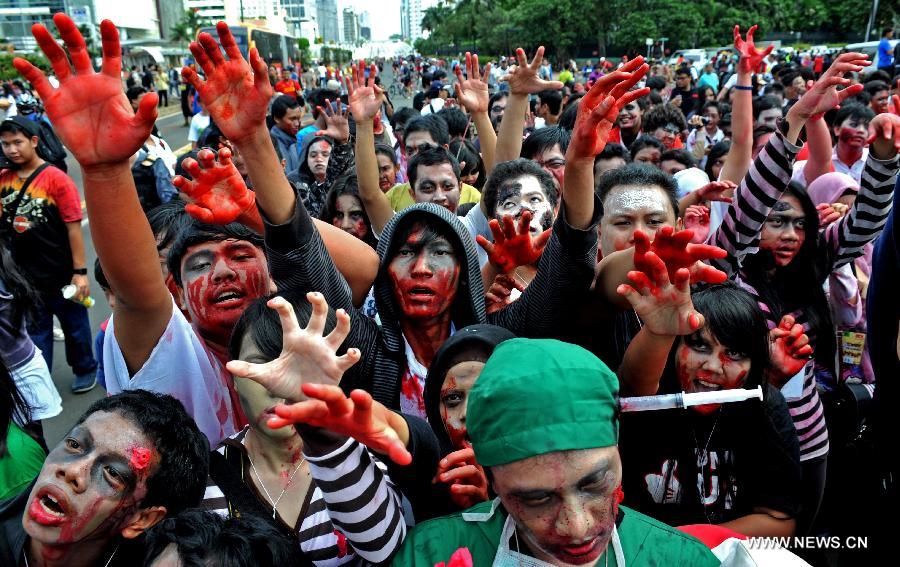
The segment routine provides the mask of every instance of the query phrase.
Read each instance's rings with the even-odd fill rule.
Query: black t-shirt
[[[70,283],[72,276],[72,256],[66,223],[80,221],[82,217],[80,197],[72,179],[54,166],[48,166],[33,180],[15,210],[11,210],[24,183],[15,170],[6,170],[0,173],[0,202],[3,210],[1,224],[17,264],[29,278],[36,289],[44,293],[59,293],[60,288]]]
[[[670,100],[680,96],[682,97],[680,108],[686,118],[695,108],[696,104],[699,100],[699,94],[696,89],[684,90],[675,87],[671,93]]]
[[[766,507],[795,517],[799,506],[797,497],[800,479],[799,446],[796,431],[781,393],[768,386],[765,400],[724,404],[712,414],[702,415],[691,409],[629,413],[620,417],[620,449],[623,466],[624,504],[672,526],[701,523],[720,524],[749,514],[757,507]],[[665,392],[678,391],[668,387]]]

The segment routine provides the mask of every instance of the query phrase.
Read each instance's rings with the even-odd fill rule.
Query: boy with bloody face
[[[0,564],[11,565],[85,567],[99,565],[138,565],[142,554],[141,546],[134,543],[143,533],[169,515],[197,505],[202,497],[208,472],[208,445],[203,435],[178,400],[139,389],[95,401],[60,443],[49,453],[41,471],[30,490],[0,504]]]
[[[399,566],[430,565],[451,555],[458,547],[468,547],[475,565],[528,565],[533,567],[613,564],[634,566],[672,564],[699,566],[720,564],[710,551],[698,541],[620,504],[623,465],[617,445],[617,377],[598,359],[578,346],[551,340],[508,339],[494,350],[468,395],[467,422],[475,458],[485,467],[489,483],[499,497],[459,513],[418,524],[408,536],[393,564]]]

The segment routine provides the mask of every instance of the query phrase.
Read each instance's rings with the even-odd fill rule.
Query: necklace
[[[248,450],[247,452],[247,457],[251,465],[251,469],[255,475],[267,498],[273,507],[272,516],[275,520],[277,512],[277,505],[285,494],[287,490],[291,485],[294,477],[305,462],[305,457],[302,457],[299,463],[292,473],[289,476],[288,480],[277,499],[273,500],[270,494],[262,480],[252,459]]]
[[[109,566],[117,551],[120,546],[117,545],[107,561],[103,567],[109,567]],[[27,556],[27,549],[23,551],[23,556],[25,563],[25,567],[30,567]]]
[[[699,448],[699,443],[696,434],[696,429],[692,427],[692,433],[695,443],[695,457],[698,468],[700,465],[700,459],[701,455],[705,455],[708,460],[708,448],[715,431],[719,418],[722,412],[721,406],[717,411],[717,414],[710,432],[702,451]],[[707,511],[707,506],[702,503],[703,495],[700,494],[701,506],[708,523],[712,523]],[[698,474],[702,474],[701,470]]]

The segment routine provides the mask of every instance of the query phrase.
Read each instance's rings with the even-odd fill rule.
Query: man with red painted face
[[[155,239],[140,208],[127,161],[146,139],[155,117],[154,93],[145,96],[134,114],[120,88],[118,34],[114,25],[106,20],[101,27],[106,56],[102,73],[95,73],[82,48],[85,42],[71,20],[62,13],[53,18],[72,56],[74,74],[64,51],[42,25],[33,29],[37,41],[52,62],[61,86],[55,90],[41,73],[25,60],[16,60],[17,68],[40,92],[57,132],[78,160],[84,173],[86,203],[92,218],[92,237],[117,301],[104,343],[104,365],[108,391],[114,394],[128,389],[145,388],[171,394],[182,402],[212,443],[217,443],[244,424],[228,373],[224,371],[229,331],[247,302],[270,291],[271,284],[259,237],[240,225],[226,230],[210,225],[197,225],[180,240],[182,251],[168,264],[183,285],[176,291],[194,326],[174,307],[172,297],[164,282]],[[85,128],[116,133],[105,137],[85,136]],[[228,139],[234,139],[233,131],[221,130]],[[214,197],[224,196],[212,188]]]
[[[754,295],[766,314],[768,326],[773,334],[779,333],[785,316],[789,316],[805,330],[816,353],[816,363],[828,366],[833,364],[835,350],[833,325],[822,285],[830,273],[863,254],[863,247],[878,236],[892,206],[891,189],[897,177],[900,143],[900,117],[886,114],[877,115],[870,125],[871,145],[862,175],[859,196],[846,216],[820,231],[817,212],[805,190],[790,181],[792,163],[799,149],[796,145],[800,131],[812,117],[823,114],[863,88],[842,77],[845,73],[861,71],[868,63],[864,54],[848,53],[841,55],[813,86],[791,107],[779,128],[760,153],[738,189],[722,224],[712,236],[711,242],[728,251],[728,256],[713,262]],[[773,379],[773,386],[782,387],[799,436],[803,479],[802,510],[797,530],[804,534],[815,518],[824,488],[826,461],[829,450],[829,439],[813,369],[813,359],[791,379]]]
[[[17,497],[0,503],[0,564],[8,566],[60,567],[131,566],[140,564],[144,547],[136,542],[149,529],[167,516],[198,505],[203,495],[208,471],[208,445],[203,435],[178,400],[138,389],[99,400],[92,405],[48,456],[40,473],[30,488]]]
[[[617,377],[600,360],[580,347],[558,341],[515,338],[504,341],[491,354],[469,394],[466,419],[475,457],[485,468],[487,478],[497,498],[462,512],[418,524],[409,534],[393,564],[398,567],[432,565],[450,556],[458,547],[468,547],[475,565],[551,567],[610,564],[636,566],[684,564],[699,567],[721,563],[701,542],[636,511],[621,505],[623,469],[629,465],[620,458],[617,442]]]

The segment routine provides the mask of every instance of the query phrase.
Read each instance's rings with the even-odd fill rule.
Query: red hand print
[[[552,229],[547,229],[535,238],[531,237],[530,224],[532,217],[532,213],[526,210],[521,216],[517,227],[511,215],[503,217],[503,226],[502,230],[498,220],[492,219],[489,224],[494,237],[494,242],[490,243],[481,235],[476,236],[476,240],[486,251],[490,262],[496,266],[502,273],[509,273],[519,266],[534,264],[539,259],[544,248],[551,235]]]
[[[194,180],[189,180],[181,176],[176,176],[172,183],[181,191],[187,195],[192,202],[186,206],[186,212],[196,219],[206,223],[223,225],[232,222],[255,204],[255,195],[247,187],[238,171],[231,161],[231,151],[227,148],[221,148],[218,153],[218,162],[215,155],[210,149],[203,149],[198,154],[199,161],[189,158],[185,160],[183,166]]]
[[[774,44],[768,46],[763,52],[756,49],[753,36],[758,27],[754,25],[747,31],[746,40],[741,38],[739,25],[735,25],[734,30],[734,43],[735,49],[740,53],[739,67],[741,72],[750,73],[758,72],[761,66],[762,60],[771,53],[774,48]]]
[[[647,252],[653,251],[666,265],[670,280],[675,281],[677,271],[682,268],[687,268],[691,275],[690,282],[722,283],[727,279],[727,275],[702,261],[714,258],[723,258],[727,255],[726,251],[715,246],[703,244],[692,244],[693,232],[689,230],[675,231],[674,227],[664,227],[657,231],[655,238],[651,244],[648,236],[639,230],[634,233],[635,242],[634,263],[636,270],[648,273],[653,267],[646,257]]]

